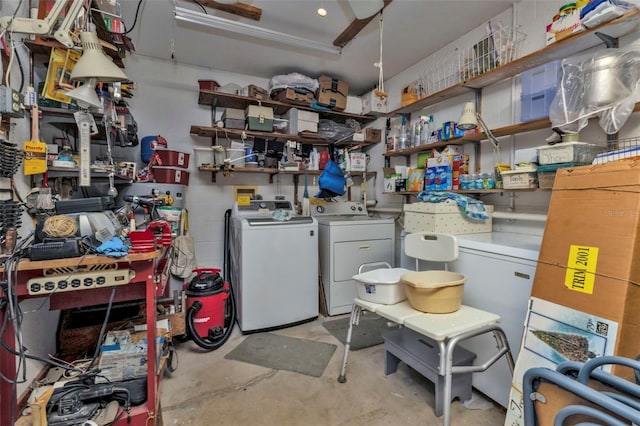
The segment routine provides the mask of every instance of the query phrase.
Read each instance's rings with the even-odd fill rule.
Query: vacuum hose
[[[230,232],[229,225],[231,213],[231,208],[225,211],[224,231],[223,270],[223,275],[229,283],[230,293],[227,300],[230,300],[229,322],[224,332],[221,336],[212,339],[207,337],[202,337],[197,334],[194,324],[194,318],[197,313],[202,307],[201,301],[195,301],[188,310],[186,316],[186,323],[188,334],[199,347],[208,350],[215,350],[222,346],[227,341],[230,336],[236,321],[236,310],[235,301],[233,293],[233,286],[230,278],[229,255],[229,240]]]
[[[199,336],[194,327],[194,318],[198,311],[199,312],[202,307],[202,303],[199,301],[195,301],[187,311],[186,322],[187,329],[189,334],[195,343],[202,348],[208,350],[215,350],[222,346],[229,338],[233,329],[235,318],[235,304],[231,296],[231,302],[230,323],[222,335],[216,338],[203,337]]]

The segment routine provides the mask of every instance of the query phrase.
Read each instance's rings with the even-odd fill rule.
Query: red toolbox
[[[171,167],[188,168],[189,164],[190,154],[178,151],[169,150],[163,149],[156,149],[153,154],[150,162],[154,165],[167,167]]]
[[[184,185],[188,185],[189,179],[189,172],[181,169],[168,167],[163,167],[153,166],[152,169],[153,176],[156,183],[179,184]]]

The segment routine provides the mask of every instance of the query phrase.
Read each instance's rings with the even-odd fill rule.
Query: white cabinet
[[[488,251],[465,248],[461,242],[459,259],[450,265],[449,269],[466,275],[463,304],[501,315],[501,325],[507,337],[514,359],[517,359],[525,318],[536,266],[535,260],[513,257]],[[486,371],[473,374],[473,386],[483,393],[502,405],[507,407],[512,378],[504,356]],[[461,345],[477,354],[476,362],[485,362],[495,351],[495,342],[490,339],[481,339],[476,337]]]

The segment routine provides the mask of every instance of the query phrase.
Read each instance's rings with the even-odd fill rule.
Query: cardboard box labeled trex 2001
[[[558,362],[565,360],[585,361],[596,356],[611,355],[634,358],[640,353],[640,311],[637,304],[640,299],[640,161],[624,160],[613,163],[558,169],[556,175],[532,290],[532,297],[550,303],[546,306],[554,306],[553,315],[544,315],[547,326],[544,330],[540,324],[532,324],[530,320],[524,336],[543,338]],[[632,370],[618,366],[611,369],[613,374],[634,382]],[[521,352],[514,377],[513,388],[522,381],[524,359]],[[528,358],[527,368],[545,366],[544,362],[537,363]],[[552,324],[551,320],[565,324],[562,330]],[[568,339],[580,344],[566,345]],[[580,360],[571,358],[581,354]],[[576,322],[578,318],[588,319]],[[538,344],[531,347],[542,347]]]

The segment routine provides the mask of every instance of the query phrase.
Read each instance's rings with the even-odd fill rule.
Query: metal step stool
[[[385,343],[385,376],[396,372],[400,361],[417,371],[435,385],[435,404],[434,409],[436,416],[440,417],[443,412],[443,404],[451,401],[442,401],[445,382],[445,377],[437,373],[440,356],[438,343],[425,336],[403,327],[387,333],[382,336]],[[452,375],[452,386],[451,399],[458,398],[462,402],[472,398],[472,372]],[[453,366],[472,365],[477,355],[461,347],[456,347],[453,356]]]

